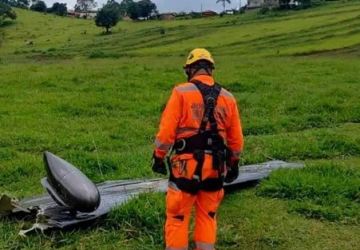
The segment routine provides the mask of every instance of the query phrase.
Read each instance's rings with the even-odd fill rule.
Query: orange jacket
[[[156,148],[155,153],[157,157],[164,158],[168,151],[177,139],[189,137],[196,134],[199,130],[204,111],[203,99],[201,93],[193,83],[185,83],[177,86],[173,89],[171,96],[162,115],[160,125],[159,131],[156,137],[155,144]],[[240,119],[236,101],[233,95],[222,87],[217,103],[215,111],[215,118],[217,122],[220,135],[225,139],[227,145],[233,153],[235,157],[238,157],[243,149],[243,137]],[[211,86],[215,83],[213,77],[206,75],[199,75],[193,78]]]

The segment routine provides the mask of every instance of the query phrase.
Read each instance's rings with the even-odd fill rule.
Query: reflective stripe
[[[214,244],[205,243],[203,242],[195,242],[196,244],[197,250],[214,250]]]
[[[155,144],[158,149],[167,151],[168,150],[171,148],[172,144],[170,144],[164,143],[157,139],[155,140]]]
[[[199,130],[198,128],[188,127],[181,127],[183,128],[178,128],[176,131],[177,135],[178,134],[186,132],[195,132],[193,131],[197,132]]]
[[[177,191],[181,191],[180,190],[176,184],[177,183],[175,183],[171,181],[168,182],[168,187],[173,189]]]
[[[233,94],[232,94],[228,91],[226,89],[222,88],[220,94],[220,96],[224,96],[234,98]]]
[[[164,250],[188,250],[188,247],[182,247],[178,248],[174,247],[166,247],[166,249]]]
[[[189,84],[178,86],[174,89],[182,93],[187,92],[197,91],[198,90],[196,86],[194,84],[190,83]]]

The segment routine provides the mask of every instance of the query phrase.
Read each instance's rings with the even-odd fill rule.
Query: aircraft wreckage
[[[34,223],[30,229],[20,231],[21,236],[36,229],[40,229],[42,231],[52,229],[64,229],[84,223],[93,221],[107,214],[115,207],[123,204],[141,193],[148,192],[166,192],[168,183],[167,179],[131,180],[127,180],[107,181],[96,185],[90,180],[79,170],[71,164],[49,152],[44,152],[44,160],[47,176],[40,181],[49,194],[29,198],[19,201],[6,195],[0,196],[0,217],[5,216],[12,216],[18,218],[32,219]],[[242,166],[240,170],[240,175],[235,181],[229,184],[225,184],[225,188],[236,188],[250,183],[257,182],[269,175],[271,171],[281,168],[298,168],[303,167],[303,164],[293,163],[289,163],[282,161],[270,161],[263,163],[254,165]]]

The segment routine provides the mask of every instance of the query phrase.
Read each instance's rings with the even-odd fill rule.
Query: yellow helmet
[[[205,60],[213,64],[214,66],[215,62],[211,54],[208,50],[201,48],[197,48],[193,50],[192,50],[189,55],[186,61],[185,66],[185,67],[194,63],[201,60]]]

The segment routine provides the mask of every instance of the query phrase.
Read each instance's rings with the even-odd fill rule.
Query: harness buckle
[[[200,177],[198,175],[194,174],[193,177],[193,179],[199,182],[200,181]]]
[[[177,151],[183,151],[184,150],[186,146],[186,142],[185,139],[181,139],[178,141],[182,143],[181,147],[177,148]]]
[[[216,101],[214,97],[210,96],[207,96],[206,99],[206,103],[209,107],[210,108],[214,108],[215,106]]]

